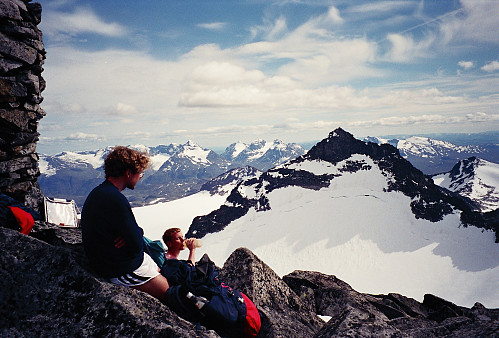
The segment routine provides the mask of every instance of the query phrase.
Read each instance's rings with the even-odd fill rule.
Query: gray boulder
[[[440,337],[444,336],[461,337],[478,337],[493,336],[499,334],[499,309],[487,309],[477,302],[471,309],[462,307],[430,294],[425,295],[422,303],[398,294],[378,295],[372,295],[360,293],[354,290],[346,283],[333,276],[325,275],[317,272],[301,271],[296,271],[282,278],[303,301],[308,303],[310,307],[318,314],[332,317],[314,337],[344,337],[348,336],[363,337],[381,336],[386,337]]]
[[[225,263],[220,277],[226,284],[246,294],[255,304],[260,311],[262,323],[261,335],[267,337],[296,337],[298,332],[300,337],[312,337],[325,324],[299,296],[269,267],[249,250],[245,248],[239,248],[231,254]]]

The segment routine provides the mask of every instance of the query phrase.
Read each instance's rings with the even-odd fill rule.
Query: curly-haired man
[[[98,274],[116,284],[131,287],[150,294],[166,303],[166,292],[169,287],[167,280],[159,273],[159,269],[150,256],[144,252],[143,229],[138,226],[127,198],[121,193],[125,188],[134,189],[142,176],[144,171],[149,165],[149,155],[123,146],[117,146],[107,156],[104,163],[105,174],[106,180],[98,186],[88,195],[82,210],[81,220],[82,238],[85,251],[91,265]]]

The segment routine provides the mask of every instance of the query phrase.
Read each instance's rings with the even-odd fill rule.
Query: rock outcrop
[[[43,99],[41,93],[45,88],[45,82],[41,75],[45,56],[42,33],[37,27],[41,20],[41,5],[37,3],[30,3],[30,0],[0,0],[0,152],[0,193],[8,195],[30,207],[38,210],[43,197],[37,181],[39,170],[37,166],[38,156],[35,151],[39,135],[37,131],[38,121],[46,114],[40,106]]]
[[[80,229],[62,228],[46,223],[37,222],[31,236],[23,235],[13,230],[0,227],[0,336],[30,337],[35,336],[51,336],[190,337],[219,337],[215,332],[180,318],[165,305],[145,293],[111,284],[93,275],[82,249]],[[240,248],[229,257],[222,268],[221,277],[227,284],[246,293],[256,304],[261,314],[262,322],[260,337],[321,337],[352,336],[363,337],[380,336],[413,337],[462,336],[493,336],[499,334],[499,309],[487,309],[478,303],[471,309],[461,307],[432,295],[426,295],[422,303],[398,294],[370,295],[357,292],[346,283],[336,278],[316,272],[296,271],[281,279],[263,262],[248,249]],[[317,315],[332,317],[327,323]]]

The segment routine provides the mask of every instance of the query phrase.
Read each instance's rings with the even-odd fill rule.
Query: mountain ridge
[[[140,150],[147,150],[151,156],[151,169],[146,171],[141,183],[132,193],[124,191],[133,206],[137,206],[171,200],[186,196],[199,191],[203,184],[231,169],[250,165],[261,170],[283,162],[297,155],[305,152],[302,148],[294,144],[285,144],[281,141],[277,140],[270,144],[262,140],[241,147],[237,158],[230,157],[230,147],[226,148],[226,153],[222,154],[201,147],[194,142],[190,140],[183,144],[161,145],[153,147],[147,147],[143,145],[130,146]],[[93,187],[101,183],[104,177],[102,166],[106,154],[112,147],[92,151],[74,152],[62,152],[52,156],[40,154],[40,162],[39,166],[41,173],[38,180],[46,196],[70,199],[74,199],[80,207]]]
[[[208,215],[196,217],[188,231],[187,236],[201,237],[211,231],[220,231],[231,222],[245,215],[251,207],[258,211],[263,211],[271,209],[266,195],[279,188],[289,186],[299,186],[303,188],[318,190],[327,187],[339,174],[330,173],[314,174],[308,171],[290,169],[293,165],[305,162],[324,161],[333,165],[351,158],[353,154],[365,155],[371,157],[387,179],[388,187],[382,189],[387,192],[398,191],[411,198],[410,207],[416,218],[422,218],[434,222],[440,221],[444,216],[452,213],[454,209],[461,210],[465,216],[460,218],[463,225],[473,225],[495,230],[497,235],[497,225],[480,224],[484,219],[477,220],[472,217],[467,217],[474,211],[472,202],[435,185],[432,179],[413,167],[411,163],[402,157],[396,148],[388,144],[378,144],[355,139],[351,134],[339,128],[330,133],[328,137],[318,143],[306,154],[277,167],[271,169],[256,178],[245,181],[244,187],[240,184],[230,194],[227,199],[227,203]],[[371,166],[362,161],[353,160],[348,162],[338,171],[355,172],[361,170],[370,170]],[[251,198],[247,198],[242,191],[254,187],[255,192]]]

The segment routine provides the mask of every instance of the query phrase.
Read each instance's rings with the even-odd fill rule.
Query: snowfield
[[[450,214],[437,223],[415,218],[410,208],[410,198],[399,192],[384,192],[388,180],[367,156],[354,155],[356,160],[372,166],[372,170],[360,170],[355,173],[345,173],[333,179],[329,187],[316,191],[293,186],[275,190],[268,194],[271,210],[257,213],[253,208],[243,217],[232,222],[223,231],[206,235],[203,239],[203,246],[196,251],[196,260],[206,252],[217,265],[222,266],[230,254],[239,247],[247,247],[281,276],[298,269],[316,271],[336,276],[348,283],[359,292],[376,294],[397,293],[422,301],[424,294],[430,293],[469,308],[477,301],[489,308],[499,308],[499,244],[495,243],[495,233],[473,227],[459,227],[459,214]],[[160,239],[165,229],[175,226],[180,227],[185,235],[194,216],[207,214],[225,202],[225,197],[201,192],[179,200],[134,209],[135,217],[150,239]],[[329,163],[311,162],[302,164],[293,169],[318,173],[335,171]]]

